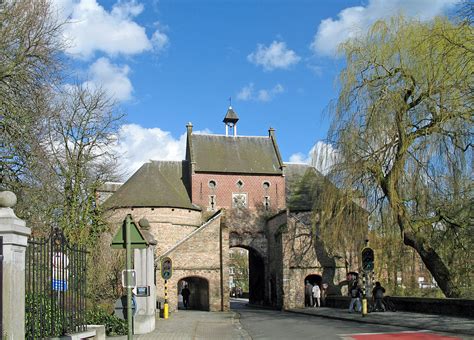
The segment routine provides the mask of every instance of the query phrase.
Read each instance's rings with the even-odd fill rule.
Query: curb
[[[244,327],[243,328],[240,322],[240,320],[241,315],[237,312],[233,312],[232,321],[233,325],[237,328],[240,334],[242,340],[252,340],[252,338]]]
[[[290,310],[284,310],[287,312],[291,313],[311,316],[324,318],[337,320],[352,321],[350,322],[365,323],[383,325],[403,327],[408,328],[420,330],[428,330],[434,331],[455,334],[459,334],[469,336],[474,336],[474,329],[470,332],[463,330],[455,329],[457,330],[450,330],[442,327],[432,326],[427,327],[427,325],[419,325],[421,326],[399,323],[401,322],[382,322],[378,320],[369,319],[361,317],[360,319],[347,318],[331,315],[314,314],[309,312]]]

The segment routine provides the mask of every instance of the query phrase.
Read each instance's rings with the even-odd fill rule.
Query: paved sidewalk
[[[370,313],[364,317],[359,313],[350,313],[345,309],[321,307],[322,308],[315,308],[293,309],[287,311],[290,312],[329,318],[357,322],[398,326],[417,329],[459,334],[474,336],[474,319],[439,315],[404,312],[382,312]]]
[[[180,311],[171,313],[168,320],[157,318],[156,329],[151,333],[140,335],[134,335],[133,339],[144,340],[149,340],[153,339],[160,340],[197,340],[201,339],[212,340],[229,340],[233,339],[242,340],[247,340],[251,339],[247,332],[241,327],[238,313],[230,312],[216,312],[194,311],[191,310],[187,311]],[[108,339],[119,340],[127,340],[126,336],[118,337],[107,337]]]

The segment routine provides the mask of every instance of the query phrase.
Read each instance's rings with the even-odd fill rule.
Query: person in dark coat
[[[185,309],[187,309],[189,305],[189,301],[190,291],[187,285],[186,284],[182,290],[181,289],[181,294],[183,298],[183,302]]]
[[[374,287],[372,291],[374,302],[375,302],[374,311],[385,311],[385,308],[383,304],[383,299],[385,291],[385,288],[381,286],[381,282],[376,282]]]

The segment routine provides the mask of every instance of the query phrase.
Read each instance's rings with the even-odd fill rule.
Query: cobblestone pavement
[[[142,335],[134,335],[134,339],[141,340],[190,340],[188,339],[197,340],[231,340],[235,339],[246,340],[250,338],[246,332],[241,326],[239,320],[239,314],[232,312],[214,312],[194,311],[190,310],[188,311],[179,311],[171,314],[168,320],[157,318],[156,328],[153,332]],[[107,339],[120,340],[126,340],[127,336],[110,337]]]

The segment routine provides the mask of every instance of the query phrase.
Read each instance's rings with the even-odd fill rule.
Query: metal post
[[[168,291],[167,280],[165,280],[164,285],[164,297],[165,295],[164,308],[163,315],[164,319],[168,319],[169,306],[168,305]]]
[[[131,233],[130,229],[131,225],[131,219],[130,215],[127,215],[126,220],[126,257],[127,289],[127,315],[128,331],[127,340],[133,340],[132,309],[132,289],[130,288],[131,276],[132,262],[131,255],[132,257],[131,244]]]

